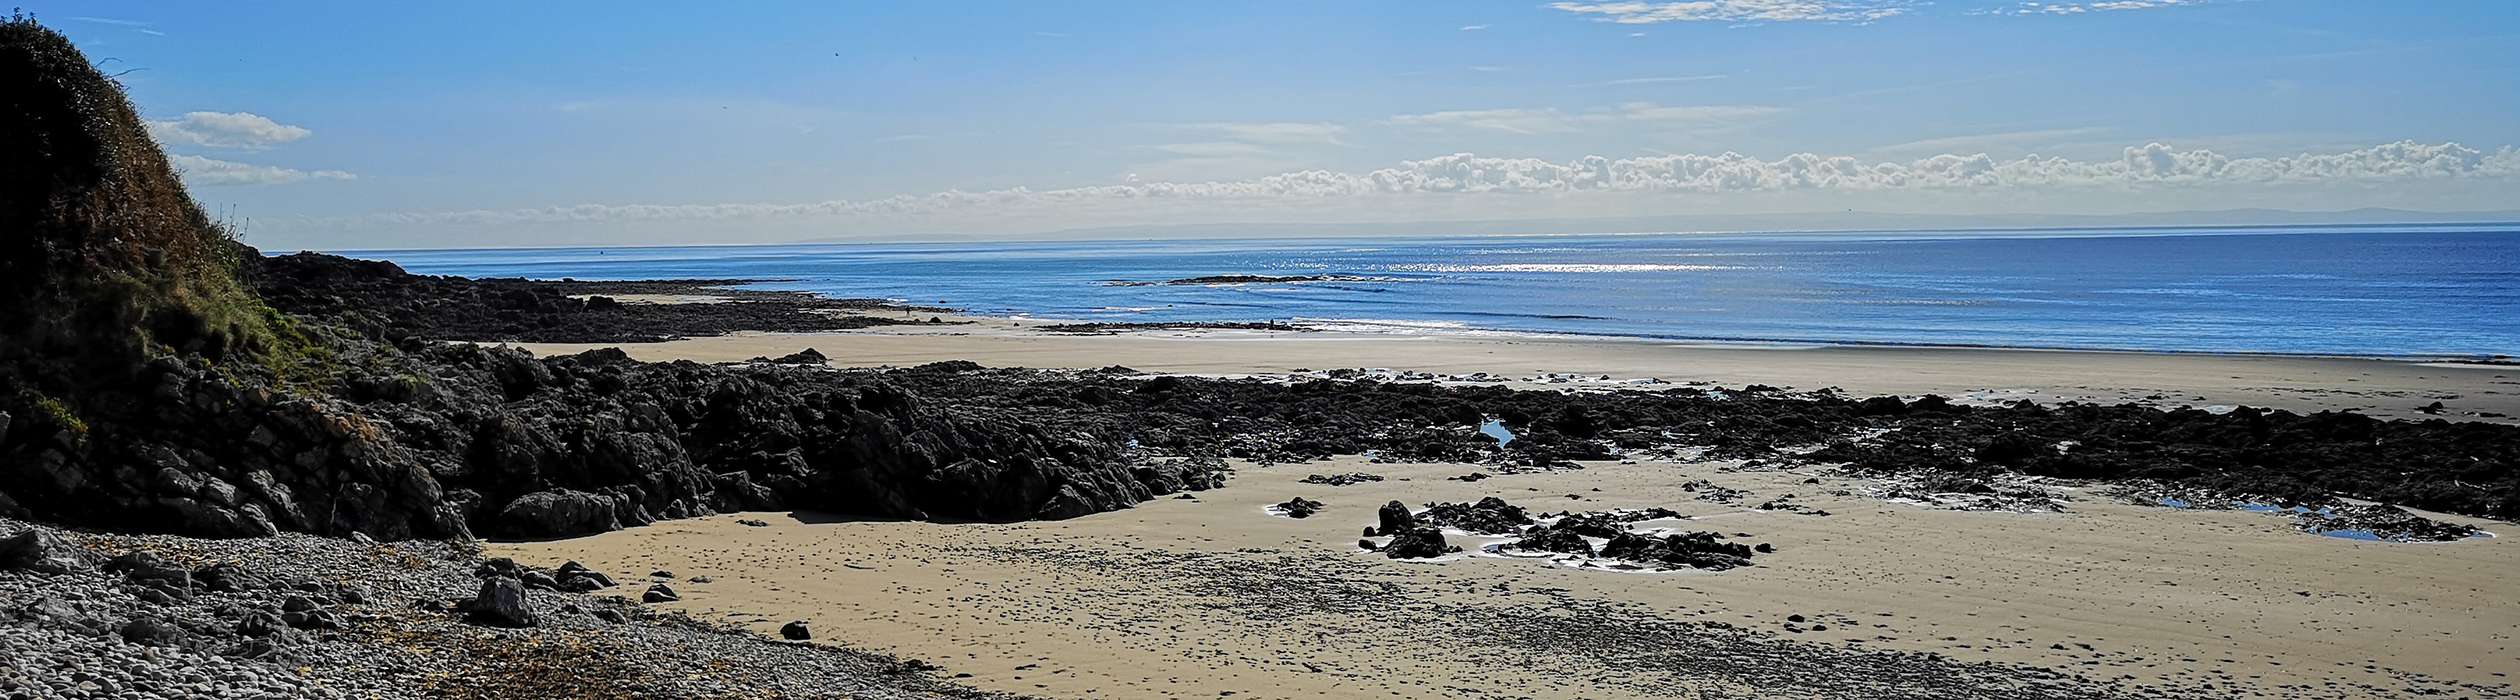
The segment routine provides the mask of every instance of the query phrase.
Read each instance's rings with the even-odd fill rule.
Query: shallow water
[[[1623,235],[1425,238],[525,249],[349,252],[388,259],[420,273],[579,279],[777,278],[761,287],[952,306],[986,314],[1103,321],[1300,321],[1334,328],[1387,333],[1552,333],[1708,340],[2438,356],[2520,354],[2520,257],[2520,223],[2516,225],[1898,233]],[[1360,280],[1290,283],[1114,286],[1111,280],[1156,281],[1223,274],[1358,276]]]

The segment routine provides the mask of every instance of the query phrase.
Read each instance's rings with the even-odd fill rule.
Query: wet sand
[[[1028,329],[1041,323],[965,318],[969,325],[895,326],[832,333],[790,334],[755,333],[619,346],[639,360],[734,361],[816,348],[841,366],[906,366],[948,359],[970,360],[989,366],[1081,369],[1120,365],[1151,372],[1220,375],[1285,373],[1292,370],[1372,367],[1454,374],[1486,372],[1526,378],[1548,373],[1812,389],[1834,386],[1859,395],[1940,393],[1994,400],[2136,402],[2164,406],[2256,405],[2306,411],[2352,409],[2380,417],[2426,418],[2416,409],[2439,400],[2445,418],[2520,423],[2520,366],[2435,363],[2381,359],[1904,347],[1761,346],[1543,337],[1434,335],[1418,336],[1239,331],[1171,331],[1092,336],[1049,334]],[[523,344],[538,354],[564,354],[617,344]]]
[[[572,559],[625,575],[663,569],[711,583],[678,583],[685,609],[773,631],[788,619],[808,619],[820,640],[923,658],[981,687],[1056,697],[1700,697],[2072,697],[2113,680],[2170,697],[2386,697],[2436,689],[2455,697],[2501,697],[2520,665],[2520,609],[2508,605],[2509,581],[2520,580],[2520,547],[2509,537],[2434,544],[2374,543],[2303,534],[2273,515],[2134,506],[2083,493],[2063,514],[1955,512],[1863,498],[1858,481],[1802,473],[1725,471],[1722,464],[1595,464],[1581,471],[1500,476],[1472,484],[1444,479],[1473,470],[1463,465],[1383,465],[1348,461],[1244,469],[1225,489],[1072,520],[1003,525],[831,521],[808,514],[727,515],[667,523],[575,540],[494,546],[497,553],[548,566]],[[1668,506],[1699,518],[1691,525],[1777,546],[1754,567],[1724,572],[1632,573],[1576,570],[1530,560],[1471,558],[1439,563],[1396,562],[1357,552],[1354,541],[1382,501],[1467,501],[1491,494],[1540,510]],[[1763,512],[1697,500],[1679,484],[1697,477],[1750,492],[1746,504],[1788,494],[1833,516]],[[1987,691],[2034,667],[2100,682],[2076,692]],[[1864,685],[1861,676],[1981,674],[1979,690]],[[2003,665],[1974,671],[1926,668],[1861,652],[1905,650]],[[1298,495],[1330,504],[1302,521],[1264,514],[1264,506]],[[1390,480],[1339,487],[1297,483],[1308,473],[1383,473]],[[1788,631],[1786,616],[1802,615],[1826,631]]]

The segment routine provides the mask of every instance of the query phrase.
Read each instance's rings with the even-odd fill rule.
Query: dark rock
[[[1448,503],[1436,503],[1417,516],[1425,523],[1483,534],[1500,535],[1516,533],[1534,521],[1523,509],[1491,496],[1472,504]]]
[[[147,552],[130,552],[111,559],[103,567],[106,572],[122,574],[127,581],[180,598],[189,597],[192,591],[192,581],[190,572],[166,563],[155,555]]]
[[[653,604],[679,601],[681,597],[670,587],[661,583],[657,583],[650,586],[642,595],[642,602]]]
[[[539,571],[527,570],[520,573],[518,578],[521,583],[531,589],[546,590],[563,590],[562,584],[552,576]]]
[[[304,612],[318,609],[322,606],[313,599],[304,596],[292,595],[284,599],[281,608],[283,612]]]
[[[765,521],[754,519],[741,519],[737,521],[739,525],[750,527],[766,527],[770,524]]]
[[[231,562],[221,562],[209,565],[193,572],[192,576],[193,582],[203,590],[212,592],[233,593],[261,587],[266,584],[262,578]]]
[[[156,618],[144,617],[129,621],[119,629],[119,634],[124,641],[135,644],[158,647],[172,647],[180,645],[188,636],[182,628],[169,621]]]
[[[0,537],[0,570],[25,570],[48,574],[59,574],[88,569],[94,566],[94,557],[84,549],[79,548],[48,532],[29,529],[6,537]]]
[[[799,620],[786,623],[780,630],[781,635],[784,639],[793,640],[808,640],[812,638],[806,621]]]
[[[1749,565],[1753,552],[1749,546],[1721,541],[1722,534],[1710,532],[1691,532],[1655,537],[1622,532],[1603,544],[1598,550],[1601,557],[1677,568],[1684,567],[1718,571]]]
[[[1280,513],[1290,518],[1302,519],[1307,518],[1316,513],[1324,507],[1323,503],[1306,499],[1298,496],[1273,507]]]
[[[1460,551],[1459,547],[1449,546],[1440,530],[1433,528],[1415,528],[1400,531],[1378,551],[1391,559],[1416,558],[1433,558]]]
[[[493,577],[484,580],[477,594],[465,607],[468,620],[476,624],[492,626],[518,628],[536,626],[539,620],[530,603],[526,589],[518,579],[504,577]]]
[[[530,537],[583,535],[608,531],[619,528],[615,501],[595,494],[567,489],[550,489],[520,496],[503,507],[499,515],[502,532]]]
[[[1344,486],[1352,484],[1384,481],[1383,476],[1361,472],[1331,475],[1312,474],[1301,480],[1302,483],[1336,486]]]
[[[282,635],[291,625],[279,615],[257,610],[248,612],[237,622],[234,628],[235,633],[241,636],[258,638]]]
[[[1379,508],[1377,514],[1378,520],[1377,531],[1388,534],[1396,534],[1416,529],[1417,521],[1412,511],[1402,502],[1395,500],[1387,503]]]

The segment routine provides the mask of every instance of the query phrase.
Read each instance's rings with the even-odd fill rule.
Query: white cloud
[[[1579,14],[1596,15],[1597,20],[1622,24],[1651,24],[1669,22],[1782,22],[1805,21],[1832,22],[1870,22],[1907,13],[1909,3],[1899,0],[1690,0],[1675,2],[1554,2],[1548,8]]]
[[[2030,130],[1923,139],[1873,148],[1869,152],[1875,154],[1929,153],[1946,152],[1969,152],[1990,148],[2021,148],[2040,145],[2052,145],[2063,139],[2107,133],[2109,129],[2097,127]]]
[[[1220,158],[1254,156],[1268,153],[1268,149],[1262,146],[1250,143],[1231,141],[1221,141],[1157,145],[1153,148],[1175,155],[1196,158]]]
[[[357,178],[353,173],[336,170],[305,171],[281,167],[247,164],[192,155],[172,155],[169,160],[188,184],[207,186],[287,184],[312,180],[349,180]]]
[[[2407,141],[2339,152],[2278,157],[2231,157],[2208,150],[2180,150],[2160,143],[2124,148],[2120,158],[2084,161],[2034,156],[2001,161],[1984,155],[1941,154],[1907,161],[1867,161],[1854,157],[1798,153],[1771,160],[1734,153],[1669,155],[1616,159],[1592,155],[1567,162],[1459,154],[1403,162],[1395,167],[1359,173],[1307,170],[1241,180],[1194,182],[1148,182],[1043,190],[1025,188],[787,204],[587,205],[527,209],[396,213],[366,216],[357,223],[391,225],[502,225],[756,219],[799,217],[894,219],[913,217],[1087,212],[1163,204],[1306,203],[1381,197],[1496,196],[1622,191],[1643,196],[1808,191],[1867,192],[1897,191],[2181,187],[2520,177],[2520,153],[2508,147],[2489,153],[2454,143],[2426,144]]]
[[[1665,106],[1647,102],[1631,102],[1614,107],[1574,112],[1568,112],[1552,108],[1517,108],[1445,111],[1421,114],[1397,115],[1386,120],[1388,124],[1421,128],[1487,130],[1521,134],[1572,133],[1597,125],[1659,126],[1712,125],[1769,117],[1785,112],[1785,108],[1756,105]]]
[[[1467,25],[1459,27],[1459,31],[1479,31],[1487,29],[1491,25],[1481,24],[1476,25]]]
[[[1646,77],[1610,80],[1584,84],[1591,86],[1614,86],[1687,82],[1692,82],[1721,79],[1728,77],[1722,74],[1706,74],[1704,75]]]
[[[1253,143],[1283,145],[1338,144],[1347,131],[1346,127],[1338,124],[1319,122],[1220,122],[1187,124],[1182,127],[1215,132],[1233,140]]]
[[[152,136],[162,143],[170,145],[191,145],[216,148],[259,149],[299,140],[312,135],[310,129],[279,123],[262,116],[245,112],[229,113],[197,111],[188,113],[177,119],[148,121],[147,127]]]
[[[1976,12],[1971,14],[2022,15],[2074,15],[2100,12],[2153,9],[2207,4],[2211,0],[2105,0],[2096,2],[2076,2],[2058,3],[2024,2],[2017,6]]]

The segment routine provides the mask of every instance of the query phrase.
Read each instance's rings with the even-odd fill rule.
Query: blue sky
[[[1699,2],[783,3],[625,7],[623,3],[129,3],[89,1],[27,6],[121,78],[206,205],[245,223],[249,240],[266,246],[348,247],[777,241],[809,238],[1000,237],[1103,225],[1356,222],[1798,212],[2098,213],[2235,208],[2514,209],[2520,194],[2520,2],[2124,0],[2038,4],[1968,0],[1704,0]]]

